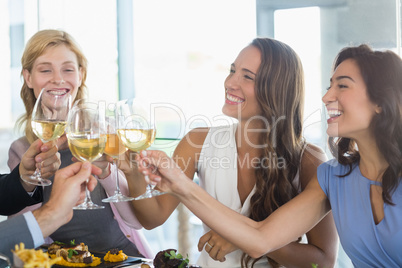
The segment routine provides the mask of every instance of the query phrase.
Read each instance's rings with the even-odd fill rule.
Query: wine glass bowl
[[[107,136],[107,141],[104,153],[110,156],[114,159],[118,158],[120,155],[127,151],[127,149],[120,139],[117,133],[108,133]]]
[[[125,119],[124,128],[118,129],[118,134],[122,141],[126,147],[133,151],[140,152],[138,151],[144,150],[151,146],[155,139],[156,131],[155,127],[150,123],[143,117],[138,115],[132,115]]]
[[[71,95],[65,90],[49,89],[43,88],[37,98],[32,112],[31,125],[33,131],[37,137],[41,139],[45,143],[57,139],[64,134],[67,120],[71,105]],[[41,186],[46,186],[51,185],[51,181],[47,179],[42,178],[40,168],[37,168],[33,175],[22,175],[21,179],[28,183]]]
[[[74,157],[75,157],[80,161],[87,161],[92,162],[96,160],[102,156],[105,147],[106,141],[106,136],[104,135],[95,136],[88,132],[79,132],[77,133],[72,133],[68,134],[69,147]]]
[[[84,100],[80,100],[76,102],[71,110],[68,120],[67,127],[67,135],[69,148],[75,158],[76,158],[80,161],[86,161],[93,162],[102,156],[105,149],[107,139],[105,125],[105,105],[103,102],[95,103]],[[88,189],[86,189],[86,197],[84,202],[73,208],[82,210],[91,209],[99,209],[104,208],[104,206],[100,206],[92,202]]]

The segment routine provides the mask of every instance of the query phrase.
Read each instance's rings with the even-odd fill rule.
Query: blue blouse
[[[339,177],[336,175],[345,175],[348,171],[350,167],[341,165],[334,159],[319,166],[317,173],[319,184],[327,196],[330,202],[334,219],[343,248],[353,263],[355,267],[402,267],[402,186],[400,184],[392,196],[392,201],[395,205],[384,204],[384,217],[382,221],[376,225],[373,216],[370,199],[370,185],[381,185],[381,183],[374,181],[368,179],[361,174],[358,164],[354,165],[351,174],[345,177]]]

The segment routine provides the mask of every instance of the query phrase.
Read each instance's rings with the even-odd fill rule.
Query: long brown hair
[[[304,92],[304,74],[302,65],[298,56],[292,48],[279,41],[267,38],[256,38],[250,43],[261,51],[261,63],[256,76],[255,90],[263,115],[266,119],[274,121],[271,125],[275,124],[275,130],[268,131],[262,138],[261,143],[265,145],[261,160],[261,166],[256,169],[256,191],[251,199],[250,218],[257,221],[262,221],[278,208],[298,194],[298,189],[292,184],[300,165],[302,148],[306,145],[302,135]],[[254,259],[243,253],[242,265],[247,267],[250,260],[253,264],[259,259]],[[272,266],[280,267],[275,261],[269,258],[268,259]]]
[[[401,181],[402,171],[402,60],[398,55],[391,51],[374,51],[367,45],[361,45],[357,47],[349,47],[342,50],[338,55],[334,64],[334,70],[344,61],[348,59],[353,59],[359,68],[367,89],[367,93],[371,101],[381,107],[381,113],[375,115],[370,124],[370,128],[374,134],[377,145],[381,153],[385,158],[389,165],[382,177],[382,183],[383,191],[382,196],[385,203],[392,204],[392,194]],[[360,155],[354,140],[347,138],[336,138],[330,137],[329,142],[330,148],[332,153],[339,163],[350,166],[349,172],[342,177],[347,176],[352,170],[353,163],[358,163],[360,159]]]
[[[85,83],[87,74],[87,60],[76,41],[66,31],[48,29],[40,31],[33,35],[27,43],[22,57],[21,59],[22,69],[31,72],[36,59],[44,53],[47,48],[58,46],[62,44],[66,45],[66,46],[77,55],[78,64],[82,71],[82,81],[77,93],[76,99],[84,98],[86,87]],[[25,80],[24,81],[20,94],[25,107],[26,113],[19,118],[16,124],[17,128],[22,128],[25,126],[24,131],[27,138],[30,143],[34,142],[37,138],[33,131],[30,123],[32,115],[33,108],[35,104],[36,100],[33,89],[29,88]],[[21,77],[23,73],[21,70]]]

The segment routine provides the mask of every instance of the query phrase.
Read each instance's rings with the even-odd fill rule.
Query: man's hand
[[[85,195],[85,189],[86,185],[91,192],[94,189],[97,183],[96,179],[91,174],[99,175],[102,171],[88,162],[77,162],[56,172],[55,178],[53,183],[51,195],[49,201],[33,213],[42,231],[43,236],[46,237],[52,233],[62,225],[70,221],[73,215],[73,211],[72,208],[76,205],[83,202]]]
[[[91,163],[101,169],[102,171],[98,176],[99,179],[104,179],[110,175],[111,171],[111,163],[113,163],[113,158],[105,154],[103,154],[102,157],[101,157]],[[79,162],[79,160],[75,157],[73,155],[72,160],[74,162]]]
[[[39,138],[36,141],[32,143],[28,149],[22,157],[19,168],[20,175],[31,175],[36,171],[36,167],[40,168],[41,174],[43,178],[48,178],[54,175],[59,168],[61,164],[60,155],[58,152],[58,148],[55,141],[48,142],[44,144]],[[28,184],[21,180],[23,186],[26,191],[33,191],[35,187],[33,184]]]

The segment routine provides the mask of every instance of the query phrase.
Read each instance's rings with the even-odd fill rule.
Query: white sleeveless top
[[[226,206],[246,216],[249,216],[250,208],[250,200],[255,192],[255,185],[242,206],[240,198],[237,188],[238,177],[237,158],[237,150],[235,136],[237,125],[233,124],[234,125],[215,127],[211,128],[205,139],[198,162],[198,174],[200,182],[200,186],[208,192],[213,197]],[[241,250],[237,250],[225,256],[227,261],[223,262],[216,261],[209,257],[207,252],[203,250],[200,255],[197,264],[203,267],[241,267],[241,257],[243,253]],[[271,267],[264,256],[254,267]],[[300,190],[298,172],[294,181]],[[204,232],[210,231],[209,227],[203,224]]]

